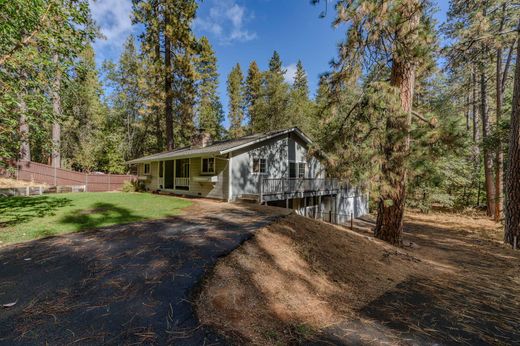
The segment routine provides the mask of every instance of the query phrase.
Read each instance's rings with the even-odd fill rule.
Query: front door
[[[164,185],[165,189],[173,189],[174,187],[174,183],[173,185],[174,179],[174,163],[173,159],[168,161],[164,161],[165,166],[164,179]]]

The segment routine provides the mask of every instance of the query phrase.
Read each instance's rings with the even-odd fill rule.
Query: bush
[[[122,190],[124,192],[136,192],[143,191],[143,187],[141,183],[139,181],[135,180],[130,180],[132,181],[126,181],[123,183]]]

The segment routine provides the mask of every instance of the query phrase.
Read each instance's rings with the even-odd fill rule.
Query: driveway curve
[[[206,272],[212,268],[219,257],[226,255],[250,237],[255,230],[264,227],[287,214],[288,210],[251,205],[239,205],[196,199],[194,204],[183,215],[167,219],[116,226],[33,241],[0,248],[0,304],[16,302],[14,306],[0,309],[0,344],[12,345],[17,344],[169,344],[181,345],[226,344],[215,331],[199,324],[191,300]]]

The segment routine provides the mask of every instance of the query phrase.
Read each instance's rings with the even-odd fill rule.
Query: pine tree
[[[177,146],[187,144],[194,129],[193,119],[196,94],[195,81],[194,57],[197,44],[191,26],[196,14],[197,4],[196,0],[178,0],[174,1],[158,0],[133,0],[134,10],[134,22],[143,24],[144,28],[141,38],[144,52],[149,54],[156,67],[149,70],[157,74],[153,77],[157,83],[162,83],[166,140],[166,148],[170,150]]]
[[[217,92],[218,84],[218,75],[216,63],[217,61],[213,50],[207,38],[203,37],[199,40],[200,50],[196,62],[196,68],[198,84],[197,112],[198,124],[199,128],[203,128],[216,139],[222,138],[222,127],[223,115],[222,106]]]
[[[63,111],[64,119],[62,127],[63,137],[61,144],[61,149],[64,166],[84,171],[91,171],[100,169],[101,153],[103,146],[103,128],[108,115],[108,110],[101,100],[102,90],[95,64],[94,51],[91,46],[87,46],[81,54],[70,81],[63,91]]]
[[[511,129],[509,140],[508,160],[509,166],[506,172],[505,207],[505,231],[504,238],[507,243],[511,244],[514,248],[518,248],[518,243],[520,236],[520,144],[520,44],[517,44],[516,55],[516,67],[514,77],[514,88],[512,104]],[[520,40],[520,29],[517,34],[517,40]]]
[[[241,137],[244,133],[243,123],[244,119],[245,98],[244,97],[244,85],[243,76],[240,65],[237,63],[233,68],[228,76],[227,83],[227,90],[229,101],[229,112],[228,117],[230,121],[230,125],[229,134],[231,138],[236,138]]]
[[[258,116],[257,103],[261,95],[262,81],[262,73],[257,65],[256,61],[252,61],[249,66],[246,80],[245,95],[245,99],[246,103],[247,113],[249,124],[249,128],[254,132],[258,130]]]
[[[284,78],[285,71],[282,66],[282,62],[278,53],[275,50],[269,62],[269,69],[265,73],[261,93],[261,97],[257,105],[257,109],[255,131],[260,132],[266,132],[287,127],[289,123],[289,119],[287,113],[289,102],[289,87]]]
[[[295,91],[299,94],[308,98],[309,90],[307,76],[302,63],[299,59],[296,66],[296,69],[293,86],[293,91]]]
[[[393,244],[401,244],[408,172],[407,167],[410,150],[410,134],[412,115],[412,105],[417,71],[428,61],[426,57],[432,46],[432,26],[428,3],[417,0],[395,1],[370,1],[338,1],[336,6],[337,16],[334,25],[345,23],[348,27],[345,41],[340,46],[338,59],[333,64],[334,72],[329,76],[331,87],[331,98],[337,104],[331,113],[330,125],[336,123],[339,129],[328,135],[336,139],[337,144],[330,146],[334,150],[345,154],[340,144],[345,145],[346,131],[377,154],[380,160],[379,192],[375,236]],[[368,80],[364,97],[346,110],[340,112],[342,94],[357,83],[356,79],[367,71],[367,66],[371,66],[370,71],[376,71],[375,76],[382,74],[373,69],[383,65],[382,72],[389,71],[388,75],[378,80]],[[363,101],[363,113],[359,113],[358,121],[368,124],[363,136],[352,133],[353,126],[347,127],[352,115],[360,106]],[[340,162],[335,162],[336,165],[342,166]]]
[[[61,118],[59,90],[68,77],[66,72],[72,67],[79,52],[96,36],[87,0],[71,1],[56,0],[42,1],[16,0],[18,1],[4,1],[0,6],[3,20],[0,21],[0,75],[0,125],[4,130],[0,132],[0,155],[5,159],[16,159],[20,153],[22,159],[37,159],[46,162],[53,148],[56,154],[57,146],[52,144],[50,129],[53,123],[58,130]],[[58,132],[55,131],[55,144],[59,142]]]
[[[313,104],[309,98],[309,91],[307,75],[300,60],[298,60],[296,67],[296,72],[290,94],[288,115],[289,119],[289,126],[296,126],[303,130],[306,133],[310,135],[315,132],[316,126],[313,115],[315,114],[313,107]]]
[[[147,71],[150,64],[148,56],[139,53],[133,36],[129,36],[124,45],[123,51],[117,64],[109,62],[104,63],[106,79],[105,84],[110,88],[111,92],[108,96],[111,108],[110,118],[124,144],[122,150],[124,160],[130,160],[161,149],[157,141],[157,137],[153,135],[153,125],[157,117],[156,110],[154,84],[150,85]]]
[[[502,118],[504,94],[506,90],[509,70],[514,43],[514,38],[510,35],[517,24],[518,8],[509,2],[503,0],[472,2],[457,0],[452,0],[445,29],[452,42],[449,47],[448,53],[451,68],[460,74],[470,76],[465,79],[470,80],[473,85],[479,83],[479,93],[473,93],[471,101],[474,106],[478,103],[480,121],[476,116],[477,112],[472,112],[474,124],[481,123],[481,137],[475,130],[475,154],[480,162],[480,146],[482,148],[487,210],[488,216],[493,216],[497,221],[501,218],[503,201],[503,157],[504,149],[502,145],[503,129]],[[490,85],[493,80],[495,88],[493,99],[490,91]],[[493,107],[496,111],[496,121],[493,123]],[[505,47],[508,53],[504,57]]]

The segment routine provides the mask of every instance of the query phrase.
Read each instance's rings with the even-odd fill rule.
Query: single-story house
[[[325,167],[315,156],[308,154],[313,141],[299,129],[294,127],[287,129],[250,135],[239,138],[213,142],[208,134],[202,131],[195,135],[190,146],[139,158],[128,162],[130,164],[137,164],[138,179],[142,182],[147,190],[218,199],[230,202],[244,200],[291,208],[302,214],[339,222],[346,221],[352,215],[356,217],[368,213],[368,196],[365,192],[327,177]]]

